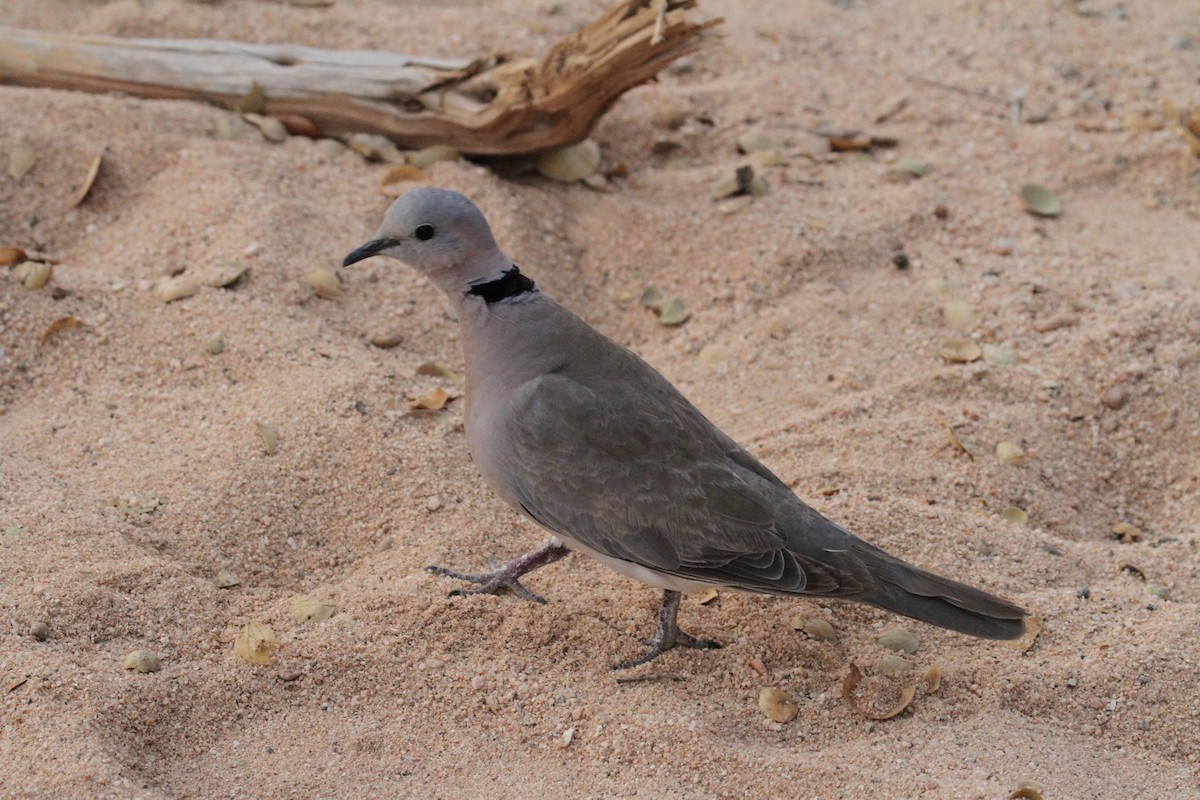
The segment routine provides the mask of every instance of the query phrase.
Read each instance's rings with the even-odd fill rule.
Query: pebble
[[[1120,410],[1126,403],[1128,399],[1128,394],[1125,388],[1121,385],[1114,385],[1105,392],[1101,399],[1102,403],[1111,410]]]
[[[1026,511],[1016,506],[1010,506],[1001,511],[1001,516],[1008,521],[1017,524],[1027,524],[1028,520],[1028,515]]]
[[[224,348],[224,339],[222,334],[218,333],[214,333],[204,339],[204,348],[211,354],[216,355],[222,353]]]
[[[240,584],[239,578],[227,569],[218,570],[213,579],[213,584],[216,588],[223,589],[233,588]]]
[[[919,646],[919,641],[916,636],[902,628],[891,628],[877,639],[878,644],[887,649],[899,652],[904,652],[911,655],[915,653]]]
[[[39,621],[32,624],[29,629],[29,635],[37,641],[46,641],[49,636],[49,629],[47,623]]]
[[[1034,321],[1033,326],[1034,330],[1039,333],[1045,333],[1076,325],[1079,321],[1079,316],[1071,312],[1060,312],[1060,313]]]
[[[135,649],[126,655],[123,662],[123,667],[128,670],[132,670],[141,673],[148,673],[155,672],[161,669],[161,662],[159,656],[152,651],[145,649]]]
[[[437,495],[429,498],[426,505],[427,509],[431,512],[437,512],[442,506],[442,500]]]

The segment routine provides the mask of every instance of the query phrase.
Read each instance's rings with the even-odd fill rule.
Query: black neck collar
[[[511,268],[505,271],[500,278],[486,282],[474,284],[469,287],[466,294],[480,296],[486,304],[492,304],[508,298],[514,297],[537,291],[535,282],[521,273],[515,263]]]

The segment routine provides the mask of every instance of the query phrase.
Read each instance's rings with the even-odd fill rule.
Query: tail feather
[[[1017,605],[982,590],[917,568],[873,548],[859,553],[873,579],[864,588],[864,594],[854,598],[884,609],[976,637],[992,639],[1018,639],[1024,634],[1026,611]]]

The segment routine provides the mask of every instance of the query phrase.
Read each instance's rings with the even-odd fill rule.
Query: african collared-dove
[[[713,424],[652,367],[549,298],[504,255],[479,209],[459,193],[424,187],[401,196],[392,204],[376,237],[345,257],[346,266],[377,254],[393,257],[424,273],[447,294],[458,312],[466,363],[466,434],[469,448],[486,482],[500,497],[554,534],[549,544],[488,573],[471,575],[431,566],[431,571],[477,584],[459,594],[507,590],[541,602],[518,581],[521,576],[577,550],[626,575],[664,590],[657,631],[645,655],[617,667],[640,665],[677,646],[709,648],[718,644],[683,633],[676,622],[681,592],[719,586],[760,593],[852,599],[980,638],[1013,639],[1023,635],[1025,612],[1020,607],[970,586],[915,568],[862,541],[806,505],[779,478]]]

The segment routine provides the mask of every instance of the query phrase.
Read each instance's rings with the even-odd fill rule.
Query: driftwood
[[[437,60],[370,51],[337,51],[287,45],[262,45],[206,40],[129,39],[71,35],[0,27],[0,83],[95,92],[115,91],[143,97],[204,100],[235,109],[256,83],[264,92],[266,114],[297,114],[312,120],[321,136],[333,136],[356,132],[381,133],[405,148],[444,143],[466,154],[491,155],[529,153],[578,142],[622,93],[652,78],[670,62],[701,47],[718,19],[694,24],[683,17],[697,0],[623,0],[555,46],[543,59],[494,57],[470,61]]]

